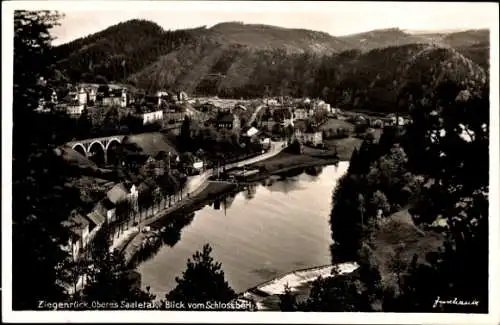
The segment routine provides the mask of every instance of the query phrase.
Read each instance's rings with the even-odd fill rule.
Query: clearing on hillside
[[[163,151],[168,153],[169,152],[173,154],[179,154],[176,148],[168,138],[167,135],[157,132],[153,132],[151,133],[146,133],[127,136],[123,141],[123,143],[131,144],[135,144],[144,154],[154,156],[160,152]]]
[[[414,255],[417,254],[419,263],[425,263],[427,254],[433,252],[437,252],[444,242],[444,237],[440,233],[429,231],[425,232],[418,228],[414,223],[408,209],[397,212],[390,216],[381,224],[379,229],[374,233],[371,239],[370,259],[372,264],[377,267],[380,272],[383,284],[387,287],[397,287],[398,279],[391,266],[397,251],[401,252],[400,259],[405,263],[410,264]]]

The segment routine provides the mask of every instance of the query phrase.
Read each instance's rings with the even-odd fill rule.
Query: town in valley
[[[147,16],[130,19],[108,17],[113,23],[99,31],[72,35],[79,18],[77,11],[14,10],[14,59],[12,163],[12,300],[12,310],[259,311],[429,313],[491,313],[488,284],[490,68],[490,30],[479,26],[450,31],[411,31],[394,19],[394,27],[356,32],[335,32],[311,23],[309,30],[237,21],[223,21],[192,28],[172,28],[167,21]]]

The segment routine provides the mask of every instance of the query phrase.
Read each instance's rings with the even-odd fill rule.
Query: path
[[[265,107],[265,105],[263,104],[261,105],[259,105],[251,116],[250,120],[249,120],[248,124],[250,127],[255,120],[258,114],[263,107]]]

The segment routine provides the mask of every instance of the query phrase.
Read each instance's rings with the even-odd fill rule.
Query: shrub
[[[325,133],[324,138],[327,139],[341,139],[346,138],[350,136],[350,132],[348,129],[344,128],[339,128],[335,130],[337,131],[328,132],[330,133]]]
[[[368,123],[357,123],[355,126],[355,130],[356,134],[363,134],[367,130],[369,126]]]

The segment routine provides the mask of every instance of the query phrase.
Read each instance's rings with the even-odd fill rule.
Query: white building
[[[265,103],[269,105],[278,105],[279,103],[277,99],[268,99],[264,101],[266,102]]]
[[[127,107],[127,91],[126,89],[122,89],[120,104],[120,107],[124,108]]]
[[[298,120],[302,120],[309,119],[314,113],[315,112],[311,109],[307,108],[296,108],[294,111],[294,118]]]
[[[79,88],[78,91],[78,101],[80,105],[86,105],[87,103],[88,97],[87,93],[84,88]]]
[[[180,92],[179,92],[178,96],[178,100],[181,101],[186,101],[188,98],[187,94],[185,93],[187,92],[182,91]]]
[[[55,104],[57,103],[58,99],[58,98],[57,94],[55,90],[53,90],[51,96],[50,101]]]
[[[298,142],[304,144],[308,144],[317,145],[323,143],[323,136],[322,131],[316,130],[309,124],[304,121],[298,121],[295,125],[295,136]]]
[[[68,104],[67,108],[66,106],[66,111],[69,116],[74,117],[79,117],[82,113],[85,108],[85,106],[84,104],[76,103],[71,103],[73,104]]]
[[[260,139],[260,144],[265,148],[266,148],[270,147],[271,143],[271,139],[267,137],[263,138]]]
[[[259,130],[254,127],[252,127],[246,131],[246,135],[247,137],[251,137],[259,133]]]
[[[323,109],[329,113],[335,113],[332,110],[331,105],[326,103],[323,104],[318,106],[318,108]]]
[[[161,121],[163,118],[163,110],[157,110],[159,111],[146,112],[141,114],[143,121],[143,125],[149,124],[153,123],[157,121]]]
[[[95,103],[97,99],[97,88],[93,87],[91,87],[87,89],[88,99],[89,102]]]
[[[323,141],[322,132],[320,131],[311,131],[313,132],[303,131],[299,129],[295,130],[295,135],[297,139],[300,143],[309,143],[313,145],[317,145],[322,143]]]

